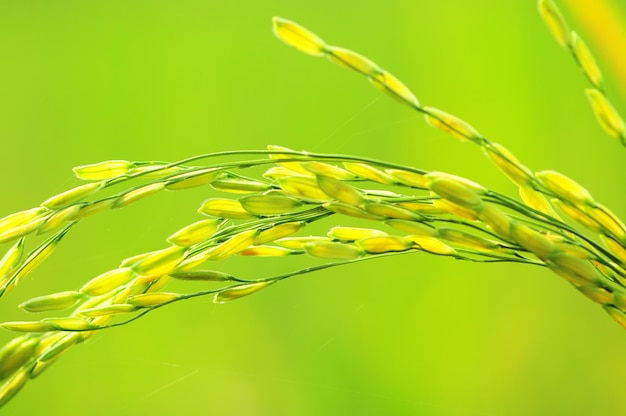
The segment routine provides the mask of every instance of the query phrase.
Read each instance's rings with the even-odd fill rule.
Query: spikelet
[[[359,72],[364,75],[370,77],[378,76],[382,71],[377,64],[365,57],[351,50],[334,46],[328,46],[326,51],[327,53],[327,57],[333,62],[350,69]]]
[[[482,135],[472,126],[463,120],[453,115],[438,109],[430,107],[424,107],[425,118],[428,124],[443,131],[452,135],[463,142],[472,141],[479,143],[482,141]]]
[[[386,169],[385,172],[392,177],[395,182],[403,185],[420,189],[428,189],[428,184],[429,186],[431,180],[427,178],[422,174],[417,173],[409,171],[396,169]]]
[[[233,236],[224,242],[213,248],[209,253],[207,258],[214,261],[220,260],[232,255],[236,254],[252,245],[258,235],[258,230],[253,229],[251,230],[244,231]]]
[[[614,137],[623,139],[626,135],[626,127],[624,122],[613,106],[602,92],[596,89],[586,89],[585,92],[589,100],[595,115],[602,128],[610,135]]]
[[[238,178],[220,178],[222,179],[217,179],[211,182],[211,187],[219,191],[231,193],[242,194],[254,193],[267,191],[271,186],[262,182],[249,180]],[[289,170],[290,171],[293,176],[293,171]]]
[[[72,205],[58,211],[46,218],[44,223],[37,229],[37,234],[43,234],[50,231],[55,229],[61,226],[77,215],[81,209],[81,205],[77,204],[76,205]]]
[[[537,191],[530,186],[521,186],[519,189],[519,194],[522,200],[527,205],[532,208],[536,210],[544,213],[558,219],[559,218],[552,207],[550,203],[543,194]],[[554,202],[558,204],[560,201],[555,199]]]
[[[382,218],[418,221],[425,219],[421,214],[389,203],[382,203],[367,203],[363,206],[366,212]]]
[[[484,203],[478,193],[469,186],[462,182],[451,178],[438,175],[432,174],[425,175],[432,180],[428,188],[443,198],[468,209],[475,209],[481,206]]]
[[[419,103],[417,99],[411,91],[400,80],[390,73],[382,69],[377,75],[368,78],[375,87],[395,99],[414,108],[419,108]]]
[[[343,164],[346,169],[354,174],[358,176],[369,180],[387,185],[390,185],[394,184],[394,179],[388,174],[370,165],[365,163],[349,162],[344,162]]]
[[[256,237],[254,241],[254,245],[259,245],[274,241],[288,236],[298,232],[301,228],[305,226],[305,222],[289,222],[285,223],[279,224],[268,229],[261,231]]]
[[[216,293],[212,301],[217,304],[221,304],[247,296],[257,292],[267,287],[274,282],[261,281],[259,282],[255,282],[253,283],[240,285],[224,289]]]
[[[603,79],[602,74],[591,52],[585,43],[576,32],[572,32],[571,36],[572,44],[572,50],[583,72],[594,86],[599,89],[601,89],[602,81]]]
[[[387,233],[380,230],[367,228],[347,227],[337,226],[330,229],[326,236],[336,240],[347,241],[354,241],[359,240],[370,237],[378,237],[387,236]]]
[[[595,203],[590,193],[584,188],[576,182],[561,173],[554,171],[544,171],[536,173],[536,176],[545,187],[555,194],[560,199],[575,205],[585,205],[594,206]]]
[[[499,207],[493,204],[483,204],[479,213],[479,218],[486,223],[499,235],[506,240],[511,239],[510,228],[511,220],[508,215],[503,212]]]
[[[244,209],[240,201],[231,199],[221,198],[211,198],[204,201],[198,211],[200,213],[206,215],[217,217],[233,219],[248,219],[254,217],[251,213]]]
[[[141,294],[129,297],[127,301],[128,304],[138,307],[147,308],[155,307],[178,300],[182,296],[178,293],[160,292],[155,292],[153,293]]]
[[[566,23],[559,10],[553,2],[552,0],[539,0],[538,4],[540,13],[543,19],[554,37],[561,46],[568,47],[571,43],[571,38],[570,31]]]
[[[92,279],[83,286],[80,291],[91,296],[96,296],[111,292],[122,285],[130,281],[135,275],[134,271],[128,267],[122,267],[120,268],[108,271]]]
[[[391,219],[384,222],[384,223],[389,226],[398,230],[406,232],[410,234],[432,237],[438,236],[438,230],[433,227],[419,222],[403,220],[399,219]]]
[[[19,241],[12,246],[0,260],[0,287],[4,284],[5,278],[9,278],[12,271],[16,268],[20,261],[23,255],[24,249],[24,239],[20,239]]]
[[[176,266],[181,262],[185,255],[187,248],[175,245],[174,245],[164,249],[153,252],[148,256],[140,260],[136,263],[130,266],[135,272],[143,276],[161,276],[175,270]]]
[[[302,163],[302,167],[303,167],[314,175],[319,175],[332,177],[341,180],[353,180],[357,177],[354,174],[344,169],[337,166],[320,162],[314,161],[312,162],[308,162]]]
[[[195,171],[180,174],[173,177],[168,180],[165,186],[167,190],[179,190],[192,188],[207,185],[214,181],[220,171],[216,169],[203,169]]]
[[[491,251],[499,249],[500,245],[495,241],[491,240],[466,232],[462,230],[444,227],[442,227],[437,230],[440,237],[445,240],[452,243],[471,248],[484,251]]]
[[[128,173],[133,166],[131,162],[123,160],[110,160],[94,164],[79,166],[72,169],[77,178],[84,180],[105,180],[117,177]]]
[[[506,148],[493,142],[489,147],[485,146],[484,149],[486,154],[489,158],[512,182],[521,187],[524,186],[528,186],[532,180],[533,176],[532,172],[525,166],[521,164],[515,156]]]
[[[218,229],[222,221],[217,219],[204,219],[206,220],[201,220],[184,227],[175,233],[168,237],[167,241],[178,246],[188,247],[204,241],[214,234]]]
[[[322,191],[331,197],[343,203],[354,206],[360,206],[365,200],[363,194],[355,189],[355,188],[329,176],[317,176],[317,184]]]
[[[247,211],[255,215],[273,215],[287,213],[291,212],[302,205],[302,201],[295,198],[279,194],[266,194],[262,195],[253,195],[245,196],[239,199],[241,206]]]
[[[180,272],[172,273],[168,275],[175,279],[179,280],[202,281],[226,281],[233,280],[233,276],[229,274],[223,272],[212,270],[197,270],[199,271],[187,272]]]
[[[527,226],[514,221],[510,224],[510,232],[513,239],[516,242],[522,247],[531,252],[540,258],[545,259],[552,254],[560,251],[554,242],[540,233]]]
[[[264,246],[256,246],[250,247],[239,252],[238,255],[246,256],[261,257],[279,257],[286,256],[298,253],[297,251],[291,250],[286,248],[274,246]]]
[[[311,177],[297,176],[291,176],[278,179],[280,186],[284,191],[296,196],[299,197],[314,201],[326,201],[329,199],[326,193],[319,189],[316,179]]]
[[[66,291],[64,292],[60,292],[49,295],[32,298],[19,305],[20,308],[29,312],[39,312],[64,309],[72,307],[83,297],[83,293],[76,291]]]
[[[433,254],[441,255],[452,256],[456,255],[456,250],[453,248],[447,245],[438,239],[430,237],[419,235],[409,235],[405,237],[407,241],[411,242],[418,248],[423,251]]]
[[[323,242],[324,243],[331,242],[331,238],[320,236],[310,236],[306,237],[294,237],[282,238],[274,242],[279,246],[295,250],[304,249],[306,244],[313,243]]]
[[[371,254],[376,254],[390,252],[396,252],[405,251],[412,247],[412,242],[402,237],[392,236],[374,236],[358,240],[355,244],[365,252]]]
[[[165,188],[165,184],[162,182],[158,182],[150,184],[135,189],[128,192],[116,199],[111,208],[121,208],[159,192]]]
[[[352,244],[332,242],[311,242],[304,245],[304,248],[308,254],[316,257],[328,259],[348,260],[355,259],[364,254],[362,250],[356,246]]]
[[[382,216],[369,213],[360,208],[351,205],[333,201],[328,203],[323,204],[323,207],[330,211],[340,214],[357,218],[377,221],[385,218]]]
[[[73,203],[78,202],[87,197],[95,193],[103,187],[104,183],[100,182],[93,182],[76,187],[62,193],[49,198],[40,205],[50,209],[57,209]]]
[[[281,40],[288,45],[293,47],[298,50],[312,56],[323,56],[325,49],[325,42],[315,34],[294,22],[278,17],[273,17],[273,26],[274,34]]]

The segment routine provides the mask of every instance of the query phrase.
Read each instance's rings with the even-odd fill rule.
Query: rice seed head
[[[92,279],[83,286],[80,291],[90,296],[99,296],[110,292],[127,283],[135,276],[135,272],[130,267],[122,267],[108,271]]]
[[[44,362],[49,362],[58,357],[74,344],[80,339],[82,334],[79,332],[74,332],[66,334],[60,338],[43,352],[37,360],[46,363]]]
[[[202,169],[200,170],[184,173],[175,176],[169,179],[166,183],[165,188],[169,190],[183,190],[206,185],[212,183],[218,175],[219,171],[218,169]]]
[[[597,285],[601,278],[601,276],[597,269],[594,268],[590,262],[564,252],[555,252],[547,257],[546,264],[552,271],[566,279],[576,286],[583,286],[591,284]]]
[[[549,170],[536,173],[536,178],[547,188],[561,199],[574,205],[585,205],[594,206],[595,202],[589,192],[575,181],[558,172]]]
[[[140,260],[136,263],[129,267],[141,276],[162,276],[174,270],[179,263],[183,260],[187,248],[180,246],[174,245],[167,248],[153,252],[148,256]]]
[[[588,285],[586,286],[581,286],[577,288],[581,293],[591,300],[602,305],[613,304],[614,300],[613,293],[601,287],[594,285]]]
[[[280,257],[295,254],[300,252],[285,248],[281,247],[266,245],[258,245],[250,247],[239,252],[238,255],[246,256],[259,257]]]
[[[100,190],[104,186],[104,182],[91,182],[93,183],[84,184],[61,193],[45,200],[41,205],[49,209],[58,209],[71,204],[78,202]]]
[[[5,352],[6,357],[0,363],[0,380],[5,379],[31,359],[33,353],[39,342],[37,338],[18,337],[16,342],[11,342],[10,349]]]
[[[360,206],[365,200],[365,199],[362,193],[353,187],[340,181],[340,180],[327,176],[317,175],[317,184],[322,191],[334,199],[346,204],[354,206]]]
[[[184,227],[167,238],[169,243],[184,247],[189,247],[204,241],[216,233],[223,221],[216,219],[205,219],[193,223]]]
[[[6,231],[0,234],[0,244],[12,241],[19,238],[27,235],[39,229],[45,223],[49,216],[41,216],[25,224],[17,226]]]
[[[37,229],[37,234],[43,234],[52,230],[56,229],[64,224],[70,220],[68,219],[75,217],[81,209],[81,205],[76,204],[69,206],[58,211],[46,218],[42,226]]]
[[[601,226],[602,231],[607,234],[615,236],[622,244],[626,244],[626,226],[612,211],[600,204],[598,204],[594,207],[585,207],[585,214],[592,220]]]
[[[419,108],[419,101],[406,85],[405,85],[396,77],[387,71],[381,70],[377,75],[371,76],[368,79],[375,87],[393,98],[403,103],[415,108]]]
[[[429,186],[429,189],[441,197],[461,206],[473,210],[478,208],[484,203],[478,193],[464,183],[448,177],[445,177],[438,175],[431,174],[426,175],[432,180]]]
[[[495,241],[484,238],[467,232],[462,230],[452,228],[442,227],[438,229],[438,233],[441,238],[449,242],[475,249],[485,251],[493,251],[498,249],[502,246]]]
[[[102,162],[94,164],[78,166],[72,169],[77,178],[84,180],[108,180],[128,173],[133,167],[133,163],[125,160],[111,160]]]
[[[385,172],[392,177],[395,182],[405,186],[421,189],[428,189],[431,180],[423,175],[413,172],[403,170],[395,169],[386,169]]]
[[[222,178],[214,180],[211,184],[211,187],[219,191],[231,193],[242,194],[265,192],[271,188],[270,184],[258,181],[254,181],[238,178]],[[293,176],[293,171],[289,170],[289,171]]]
[[[136,307],[145,308],[150,308],[160,306],[177,300],[181,298],[181,295],[177,293],[163,292],[153,292],[155,293],[139,294],[134,296],[128,297],[127,303]]]
[[[600,89],[602,85],[603,77],[594,57],[584,41],[582,39],[576,32],[571,32],[572,50],[583,72],[595,87]]]
[[[387,225],[398,230],[411,234],[424,236],[431,237],[436,237],[438,234],[438,230],[431,226],[419,222],[397,219],[390,219],[383,222]]]
[[[4,281],[5,277],[9,277],[10,273],[16,268],[23,256],[24,250],[24,239],[22,238],[15,243],[5,254],[0,261],[0,286],[2,286]]]
[[[424,107],[425,117],[428,124],[454,136],[462,142],[472,141],[478,143],[482,143],[483,137],[473,126],[461,119],[453,115],[439,109],[431,107]]]
[[[273,17],[273,29],[275,36],[288,45],[300,51],[312,56],[322,56],[325,52],[326,45],[324,41],[312,32],[296,23],[289,20],[278,17]]]
[[[422,215],[416,212],[388,203],[373,203],[366,203],[364,206],[365,211],[370,214],[380,217],[390,219],[397,219],[413,221],[420,221],[424,219]]]
[[[198,211],[200,213],[206,215],[223,218],[236,219],[248,219],[254,217],[251,213],[244,209],[240,201],[232,199],[222,198],[211,198],[204,201]]]
[[[278,162],[278,165],[298,173],[299,175],[308,176],[312,176],[310,172],[303,166],[303,162],[296,162],[292,161],[290,162]],[[296,152],[297,154],[289,154],[273,153],[269,155],[271,159],[277,160],[286,159],[306,159],[305,155],[299,153],[307,153],[305,152]],[[295,152],[293,149],[288,148],[280,146],[272,145],[268,145],[267,149],[273,152],[278,152],[282,151],[291,152]]]
[[[7,231],[24,225],[29,223],[38,218],[48,213],[48,209],[45,207],[37,207],[12,214],[0,219],[0,236]]]
[[[96,317],[116,315],[123,314],[131,313],[137,310],[136,306],[128,304],[113,304],[109,305],[81,310],[81,315],[92,318]]]
[[[610,135],[614,137],[619,138],[626,136],[626,127],[624,121],[603,93],[596,89],[586,89],[585,92],[597,119],[602,128]]]
[[[267,287],[273,283],[268,281],[262,281],[253,283],[240,285],[224,289],[216,293],[213,299],[213,303],[221,304],[247,296],[257,292]]]
[[[427,214],[438,215],[448,213],[448,210],[435,206],[433,202],[427,202],[400,202],[396,204],[397,206],[417,212],[421,214]],[[443,200],[437,200],[440,202],[448,202]],[[473,217],[476,216],[472,213]]]
[[[328,46],[326,51],[327,53],[327,57],[333,62],[339,65],[358,72],[369,77],[375,77],[382,73],[381,68],[375,63],[369,59],[351,50],[334,46]]]
[[[489,147],[484,147],[485,153],[488,157],[504,175],[508,177],[512,182],[521,187],[529,185],[533,178],[533,173],[526,166],[522,165],[516,157],[506,148],[496,143],[492,143]]]
[[[370,165],[365,163],[351,162],[343,162],[343,164],[346,169],[359,177],[375,182],[380,183],[386,185],[393,185],[395,182],[393,178],[388,174],[383,171],[376,168]]]
[[[445,199],[437,199],[433,201],[433,206],[438,209],[445,213],[458,216],[472,221],[479,219],[476,210],[469,209]]]
[[[516,242],[522,247],[531,252],[540,258],[545,259],[550,255],[554,253],[560,252],[555,243],[540,233],[527,226],[512,220],[510,227],[510,232],[513,239]]]
[[[331,242],[331,238],[320,236],[309,236],[307,237],[292,237],[282,238],[275,241],[275,244],[282,247],[295,250],[299,250],[304,249],[306,244],[313,243],[327,243]]]
[[[380,237],[387,236],[387,233],[380,230],[367,228],[347,227],[337,226],[332,228],[331,228],[327,234],[328,237],[332,239],[344,241],[354,241],[359,240],[370,237]]]
[[[303,204],[301,200],[288,196],[277,194],[265,194],[263,195],[251,195],[240,198],[239,201],[244,209],[254,215],[274,215],[287,213],[291,212]]]
[[[260,245],[280,239],[296,233],[305,226],[305,222],[288,222],[286,223],[278,224],[268,229],[261,231],[257,236],[254,241],[254,245]]]
[[[383,220],[384,218],[383,216],[371,214],[358,207],[353,206],[351,205],[333,201],[328,203],[323,204],[323,207],[330,211],[340,214],[352,217],[376,221]]]
[[[383,236],[379,237],[369,237],[356,241],[356,245],[368,254],[377,254],[389,252],[399,252],[408,250],[413,246],[412,241],[406,239],[402,237],[392,236]]]
[[[539,0],[538,5],[540,14],[553,36],[560,45],[567,48],[571,43],[571,36],[570,31],[560,11],[552,0]]]
[[[318,241],[305,244],[304,248],[309,255],[316,257],[327,259],[348,260],[355,259],[363,255],[364,253],[360,248],[352,244],[333,242]]]
[[[82,318],[74,317],[63,317],[61,318],[46,318],[41,321],[43,323],[52,324],[56,330],[69,331],[81,331],[94,328],[94,326],[88,321]]]
[[[210,270],[200,270],[196,271],[177,272],[169,274],[171,277],[178,280],[199,281],[214,281],[219,282],[233,280],[234,276],[220,271]]]
[[[601,234],[600,237],[602,241],[612,254],[613,254],[618,258],[622,265],[626,265],[626,249],[623,245],[616,241],[612,238]]]
[[[344,169],[337,166],[321,162],[314,161],[310,162],[301,163],[303,167],[314,175],[318,175],[327,176],[335,178],[339,180],[354,180],[357,176],[345,169]]]
[[[511,240],[510,228],[511,220],[509,216],[496,205],[488,203],[482,206],[479,212],[479,219],[483,221],[487,224],[498,234],[506,240]]]
[[[41,312],[53,310],[60,310],[69,308],[75,305],[84,295],[84,294],[78,291],[65,291],[48,295],[32,298],[19,305],[20,308],[28,312]]]
[[[8,322],[4,322],[0,324],[0,327],[11,331],[22,332],[45,332],[54,331],[57,329],[55,325],[51,323],[39,321],[12,321]]]
[[[26,369],[22,369],[13,375],[0,386],[0,408],[5,404],[11,400],[21,389],[24,385],[28,379],[28,373]]]
[[[415,248],[433,254],[440,255],[453,256],[457,253],[455,249],[447,245],[438,239],[432,237],[428,237],[420,235],[409,235],[404,238],[413,243]]]
[[[622,311],[612,306],[606,305],[605,304],[604,308],[607,313],[618,323],[624,328],[626,328],[626,314]]]
[[[108,209],[112,207],[116,200],[114,199],[106,199],[100,201],[86,204],[81,206],[79,211],[67,218],[68,221],[77,221],[85,218]]]
[[[555,218],[559,218],[555,212],[551,204],[543,194],[537,191],[530,186],[521,186],[519,189],[519,194],[522,200],[525,204],[534,209],[549,215]],[[559,201],[555,199],[553,202],[558,203]]]
[[[238,253],[252,245],[258,235],[258,230],[250,230],[244,231],[233,236],[224,242],[213,248],[208,256],[209,260],[217,261]]]
[[[280,186],[284,191],[297,197],[303,198],[310,201],[317,202],[327,201],[329,199],[328,195],[319,188],[317,177],[292,176],[278,179]]]
[[[124,207],[139,200],[143,199],[152,195],[159,192],[165,188],[165,183],[161,182],[158,182],[146,185],[145,185],[130,191],[117,198],[111,207],[115,209]]]

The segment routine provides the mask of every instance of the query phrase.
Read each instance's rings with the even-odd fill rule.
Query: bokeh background
[[[441,108],[469,121],[488,137],[507,146],[533,170],[556,169],[578,180],[622,216],[626,215],[624,148],[598,128],[582,90],[588,85],[569,55],[556,45],[537,13],[536,0],[354,1],[328,1],[113,0],[105,2],[63,1],[0,1],[0,217],[38,204],[47,197],[77,184],[69,168],[108,159],[175,160],[201,153],[232,149],[260,149],[271,143],[319,152],[351,153],[465,176],[504,193],[515,194],[515,189],[472,144],[463,144],[426,125],[420,116],[371,88],[363,78],[320,59],[312,59],[281,44],[271,33],[271,16],[278,15],[302,23],[330,42],[364,53],[404,81],[424,104]],[[69,352],[0,411],[8,415],[532,415],[626,415],[623,381],[626,370],[626,333],[601,310],[548,271],[516,265],[475,265],[419,254],[359,264],[296,278],[240,301],[217,306],[202,298],[160,310],[133,324],[108,331]],[[1,321],[27,317],[14,306],[29,297],[77,287],[130,255],[160,248],[166,235],[199,217],[194,210],[212,191],[205,189],[186,193],[166,193],[124,209],[92,217],[74,230],[51,259],[0,304]],[[626,48],[626,4],[620,0],[563,0],[558,2],[570,23],[594,49],[607,77],[607,91],[618,109],[626,111],[626,72],[621,55]],[[235,259],[222,267],[249,277],[272,274],[282,260]],[[2,331],[0,343],[13,335]]]

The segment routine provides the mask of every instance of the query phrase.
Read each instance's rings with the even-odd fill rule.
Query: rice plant
[[[0,263],[0,300],[6,302],[10,292],[52,254],[70,232],[91,216],[107,210],[118,210],[162,192],[179,192],[203,186],[209,197],[199,205],[197,220],[165,237],[161,249],[122,259],[96,276],[86,276],[84,285],[29,299],[18,306],[34,316],[32,320],[3,322],[0,327],[20,333],[0,350],[0,407],[12,399],[28,380],[36,377],[72,347],[109,328],[130,324],[151,312],[190,298],[210,297],[217,305],[250,296],[288,279],[321,270],[379,258],[420,252],[475,263],[522,263],[530,267],[547,268],[570,283],[574,289],[604,309],[617,322],[626,328],[626,227],[619,217],[571,177],[552,170],[533,172],[503,146],[488,139],[467,122],[443,110],[423,105],[402,81],[365,56],[345,48],[327,44],[320,36],[292,21],[276,17],[273,21],[274,34],[286,44],[311,56],[322,57],[365,76],[374,87],[425,116],[426,122],[462,141],[473,143],[519,189],[519,197],[498,192],[464,177],[352,155],[307,152],[271,145],[265,150],[239,150],[204,154],[173,162],[111,160],[75,167],[72,171],[81,184],[44,200],[40,205],[0,218],[0,242],[7,250]],[[539,11],[557,42],[569,51],[591,85],[585,90],[601,128],[626,146],[625,124],[604,91],[600,69],[580,35],[571,31],[551,0],[539,0]],[[277,262],[288,256],[322,260],[285,273],[271,273],[267,276],[241,276],[218,270],[217,264],[228,259],[239,261],[244,257],[275,257]],[[175,280],[196,281],[200,289],[183,293],[167,288]],[[36,313],[51,312],[57,316],[38,319]]]

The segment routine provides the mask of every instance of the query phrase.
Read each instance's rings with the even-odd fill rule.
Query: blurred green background
[[[588,85],[569,55],[557,46],[539,17],[535,0],[493,0],[302,2],[279,0],[256,2],[133,0],[96,2],[58,1],[0,2],[0,162],[1,216],[37,205],[47,197],[77,184],[69,168],[108,159],[175,160],[196,154],[229,149],[260,149],[271,143],[319,152],[351,153],[464,176],[511,195],[517,191],[478,150],[428,127],[420,116],[371,88],[362,77],[290,49],[272,37],[270,17],[277,15],[297,21],[329,41],[363,53],[403,80],[425,105],[442,108],[469,121],[491,139],[505,145],[533,170],[556,169],[576,179],[616,212],[626,216],[624,150],[598,128],[582,91]],[[31,382],[1,413],[9,415],[358,415],[626,415],[622,376],[626,373],[626,333],[601,310],[550,272],[517,265],[475,265],[419,254],[364,263],[296,278],[238,302],[217,306],[204,298],[167,307],[129,326],[110,330],[71,350],[41,377]],[[14,306],[29,297],[77,287],[130,255],[162,247],[165,236],[198,217],[194,210],[211,191],[204,189],[186,193],[166,193],[124,209],[92,217],[74,230],[52,258],[0,304],[1,321],[27,318]],[[624,50],[625,39],[602,33],[584,31],[598,7],[611,6],[614,19],[626,29],[626,5],[620,0],[558,2],[570,23],[599,54],[610,96],[619,110],[626,111],[623,77],[610,57]],[[281,260],[236,259],[223,267],[249,277],[271,274]],[[2,332],[0,342],[9,341],[11,334]]]

